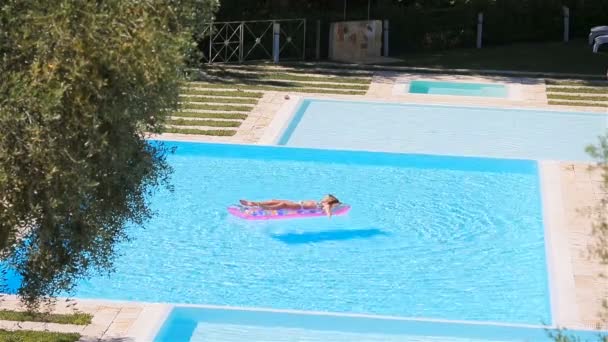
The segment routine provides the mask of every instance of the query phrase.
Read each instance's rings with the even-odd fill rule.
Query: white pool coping
[[[575,283],[569,244],[567,239],[568,233],[566,227],[564,215],[564,207],[561,188],[561,178],[560,161],[539,161],[539,174],[541,190],[542,206],[547,267],[552,317],[554,325],[558,327],[581,326],[582,322],[576,298]]]

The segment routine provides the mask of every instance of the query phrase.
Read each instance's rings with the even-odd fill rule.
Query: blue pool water
[[[554,341],[543,327],[519,327],[484,324],[472,324],[452,322],[435,322],[431,321],[386,319],[375,317],[332,316],[311,314],[259,311],[231,310],[212,308],[184,307],[175,307],[157,333],[154,342],[199,342],[216,341],[230,342],[243,341],[260,342],[265,341],[349,342],[354,341],[377,342],[527,342],[547,342]],[[569,331],[568,336],[576,337],[581,341],[598,341],[597,332],[583,331]]]
[[[152,198],[152,207],[159,214],[142,229],[131,229],[132,241],[121,246],[115,273],[108,277],[99,276],[81,283],[75,297],[160,302],[209,304],[472,320],[532,323],[551,322],[537,166],[534,161],[444,157],[379,153],[170,142],[178,151],[168,159],[174,170],[171,182],[175,192],[161,191]],[[294,199],[317,199],[329,191],[353,207],[348,216],[262,222],[242,220],[228,215],[225,208],[240,198],[255,199],[283,198]]]
[[[540,160],[561,160],[590,161],[590,157],[585,151],[586,146],[597,142],[597,137],[606,133],[608,126],[608,116],[604,114],[472,107],[463,107],[324,100],[304,100],[280,139],[279,144],[288,146],[381,151],[391,152],[478,156]]]
[[[462,82],[427,81],[425,80],[415,80],[410,82],[409,89],[409,93],[443,95],[468,96],[494,97],[497,98],[506,98],[508,94],[505,85],[499,84],[470,83]]]

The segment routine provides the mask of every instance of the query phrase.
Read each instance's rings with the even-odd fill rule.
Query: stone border
[[[561,176],[560,161],[538,161],[541,193],[547,268],[553,325],[560,327],[583,327],[576,298],[575,283],[569,244],[567,238],[567,233],[561,187]]]
[[[286,101],[275,114],[271,122],[266,128],[264,133],[257,144],[266,145],[276,145],[287,128],[292,121],[302,103],[305,98],[302,96],[292,96],[289,101]]]

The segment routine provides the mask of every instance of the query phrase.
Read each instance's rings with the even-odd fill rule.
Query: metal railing
[[[203,61],[210,64],[215,63],[227,63],[234,62],[241,63],[245,61],[270,59],[276,63],[283,59],[305,59],[306,19],[283,19],[281,20],[239,21],[225,22],[214,22],[204,25],[202,45],[203,47]]]

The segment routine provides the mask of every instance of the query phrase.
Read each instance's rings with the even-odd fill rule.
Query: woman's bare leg
[[[274,200],[257,202],[244,200],[240,200],[240,204],[247,206],[258,206],[262,207],[271,206],[281,205],[281,204],[285,203],[285,201],[279,200]]]

